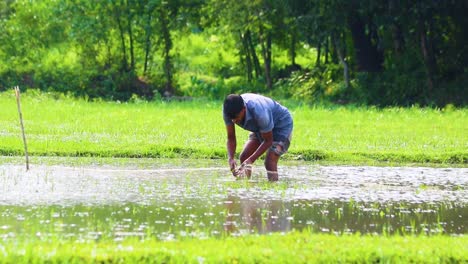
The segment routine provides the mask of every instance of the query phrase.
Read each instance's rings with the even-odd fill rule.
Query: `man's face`
[[[244,107],[235,118],[231,119],[232,122],[236,124],[241,124],[244,118],[245,114],[245,107]]]

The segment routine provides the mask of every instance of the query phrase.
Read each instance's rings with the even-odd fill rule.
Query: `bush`
[[[294,99],[302,100],[308,102],[317,102],[330,99],[340,91],[335,89],[341,87],[334,84],[334,81],[339,79],[339,77],[342,73],[339,66],[330,64],[330,65],[315,67],[310,70],[293,71],[290,78],[280,79],[275,85],[275,89],[281,91],[281,95],[285,97],[291,97]]]

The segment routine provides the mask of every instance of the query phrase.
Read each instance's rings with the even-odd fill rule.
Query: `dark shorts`
[[[275,152],[276,154],[280,156],[287,152],[289,148],[291,139],[292,137],[292,132],[287,138],[281,141],[273,141],[273,143],[271,147],[270,146],[270,150]],[[263,138],[256,133],[255,132],[251,132],[250,134],[249,132],[249,140],[256,140],[262,142],[263,140]]]

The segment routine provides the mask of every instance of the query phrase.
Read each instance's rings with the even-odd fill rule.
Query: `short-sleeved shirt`
[[[244,93],[246,94],[241,94],[246,110],[245,118],[243,123],[238,125],[244,129],[253,132],[257,134],[264,133],[271,131],[273,132],[273,141],[284,141],[288,139],[293,129],[293,119],[288,109],[272,99],[261,95],[250,93]],[[224,121],[226,125],[233,124],[232,120],[223,113]]]

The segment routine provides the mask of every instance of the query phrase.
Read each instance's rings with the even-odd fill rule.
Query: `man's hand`
[[[230,158],[229,160],[229,164],[231,172],[232,172],[233,176],[237,177],[237,171],[236,166],[237,168],[237,163],[235,159],[234,158]]]
[[[248,159],[247,159],[240,165],[243,167],[251,167],[251,166],[253,163],[250,158]]]
[[[240,167],[237,171],[237,176],[241,177],[245,177],[249,178],[251,177],[252,169],[252,162],[249,158],[242,163]]]

